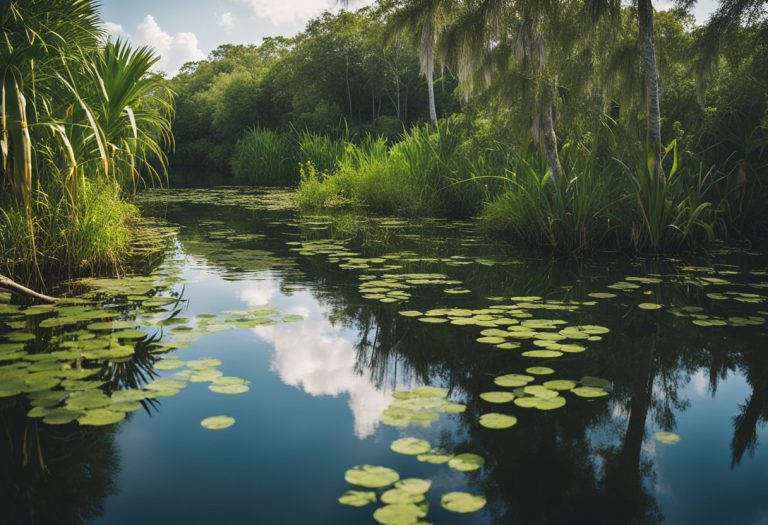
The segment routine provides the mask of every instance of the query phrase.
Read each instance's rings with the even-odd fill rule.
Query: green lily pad
[[[77,418],[77,420],[81,425],[92,426],[105,426],[114,424],[124,419],[126,415],[125,412],[114,411],[106,409],[96,408],[98,409],[86,410],[83,415]]]
[[[517,424],[518,421],[516,417],[510,415],[498,413],[486,413],[479,417],[479,424],[484,427],[491,429],[504,429],[509,428]]]
[[[434,449],[429,452],[425,454],[421,454],[416,457],[418,461],[427,463],[432,464],[439,464],[448,463],[454,456],[445,452],[445,451],[438,449]]]
[[[390,448],[397,453],[409,455],[416,455],[426,453],[432,448],[428,441],[410,437],[398,439],[391,443]]]
[[[566,405],[566,398],[559,396],[547,399],[540,399],[535,408],[545,411],[554,410],[562,407]]]
[[[524,386],[536,379],[532,376],[517,374],[508,374],[494,378],[494,383],[499,386],[506,387],[517,387]]]
[[[504,391],[491,391],[487,392],[481,393],[479,397],[485,401],[491,403],[504,403],[511,402],[515,397],[513,393]]]
[[[638,304],[638,308],[645,310],[658,310],[662,308],[662,305],[655,303],[640,303],[642,304]]]
[[[487,502],[485,496],[456,491],[447,493],[441,496],[441,506],[449,511],[459,513],[468,513],[477,511],[483,508]]]
[[[396,504],[394,505],[386,505],[377,509],[373,516],[376,521],[382,525],[407,525],[416,524],[420,518],[426,516],[427,512],[422,507],[412,504]]]
[[[379,488],[391,485],[400,479],[399,474],[393,469],[386,467],[370,465],[359,465],[345,471],[345,480],[349,483],[368,488]]]
[[[373,491],[365,491],[349,490],[342,495],[338,500],[340,504],[356,507],[361,507],[376,502],[376,493]]]
[[[423,494],[427,492],[431,486],[432,482],[430,480],[417,478],[400,479],[395,485],[396,488],[409,492],[419,494]]]
[[[482,456],[472,453],[462,453],[451,458],[448,462],[449,467],[457,471],[466,472],[480,469],[486,463]]]
[[[548,367],[536,366],[534,367],[530,367],[526,369],[527,373],[535,375],[550,375],[555,373],[555,370]]]
[[[587,398],[595,398],[607,396],[609,392],[607,392],[601,388],[595,387],[584,386],[580,386],[575,388],[571,390],[572,393],[580,397]]]
[[[676,444],[681,440],[680,436],[674,433],[670,432],[656,432],[654,435],[655,439],[660,442],[666,444]]]
[[[234,394],[239,394],[248,392],[250,389],[250,387],[244,384],[219,384],[215,383],[208,386],[209,390],[210,390],[216,393],[233,395]]]
[[[213,430],[218,430],[225,429],[231,427],[235,423],[235,419],[231,417],[227,416],[214,416],[203,419],[200,423],[205,429]]]
[[[424,501],[425,497],[423,493],[417,493],[408,491],[401,489],[395,488],[385,491],[381,496],[381,501],[386,504],[416,504]]]

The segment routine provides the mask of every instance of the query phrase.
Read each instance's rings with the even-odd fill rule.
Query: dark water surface
[[[382,502],[354,508],[336,501],[348,490],[387,490],[356,487],[344,481],[346,469],[365,464],[391,467],[403,478],[431,479],[425,522],[440,524],[550,524],[579,523],[768,524],[768,329],[768,258],[761,254],[721,249],[706,257],[622,261],[608,253],[590,260],[554,260],[492,244],[467,223],[353,217],[298,217],[286,192],[250,190],[175,190],[142,197],[144,214],[181,226],[153,273],[155,295],[179,301],[149,309],[133,291],[99,304],[156,338],[124,341],[132,355],[98,354],[77,358],[80,367],[99,367],[100,388],[111,395],[130,386],[144,392],[155,377],[174,378],[184,384],[144,400],[120,422],[110,426],[52,425],[26,415],[41,390],[80,390],[58,374],[67,353],[54,366],[35,356],[48,347],[89,338],[82,325],[43,328],[24,324],[11,306],[0,310],[0,523],[197,524],[366,524]],[[538,402],[523,386],[498,386],[493,379],[504,374],[529,374],[528,386],[556,379],[574,379],[578,390],[558,392],[566,405],[550,410],[486,402],[479,394],[501,390]],[[482,468],[466,472],[392,451],[389,444],[400,437],[420,437],[446,454],[475,453],[485,459]],[[479,511],[459,515],[441,508],[441,496],[456,490],[484,496],[488,503]],[[209,390],[217,374],[249,381],[249,391],[229,395]],[[445,400],[403,394],[423,384],[446,388],[448,400],[466,406],[443,406]],[[484,428],[479,417],[494,412],[516,416],[518,424],[506,429]],[[215,415],[231,416],[236,424],[220,431],[203,428],[200,421]],[[395,390],[415,404],[389,410]],[[548,376],[526,373],[531,366],[552,368]],[[517,335],[497,342],[494,329]],[[445,322],[425,322],[411,310]],[[51,371],[52,382],[32,374]]]

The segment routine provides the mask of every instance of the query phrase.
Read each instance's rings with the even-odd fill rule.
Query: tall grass
[[[231,163],[235,184],[274,186],[293,185],[299,182],[299,175],[296,145],[288,134],[262,129],[252,129],[243,136],[236,144]]]
[[[119,269],[131,236],[129,222],[138,215],[138,209],[123,198],[122,191],[116,182],[107,180],[93,181],[86,179],[77,187],[77,216],[73,215],[68,195],[53,191],[33,190],[31,215],[32,219],[31,229],[34,235],[30,236],[30,225],[23,209],[16,206],[5,206],[0,209],[0,271],[24,282],[36,282],[42,274],[45,285],[63,277],[99,273],[113,273]],[[36,267],[29,264],[34,260],[38,261]]]
[[[334,172],[344,155],[347,140],[343,139],[335,139],[325,135],[319,135],[305,130],[297,134],[298,152],[298,162],[303,165],[310,161],[318,171],[329,173]]]
[[[563,179],[555,184],[543,166],[534,164],[520,156],[516,161],[516,166],[510,169],[505,177],[508,188],[485,205],[482,214],[483,223],[488,229],[530,244],[566,253],[579,253],[598,247],[612,244],[618,232],[620,212],[627,198],[616,183],[618,170],[601,169],[596,165],[594,156],[583,150],[569,151],[570,147],[566,146],[562,155]]]
[[[316,209],[339,203],[350,202],[359,203],[379,212],[419,216],[423,215],[468,216],[475,212],[487,192],[487,178],[480,177],[476,170],[490,167],[482,155],[471,159],[462,153],[462,136],[448,120],[435,129],[430,126],[416,126],[405,133],[401,140],[391,145],[382,137],[367,136],[358,144],[348,143],[335,171],[323,171],[304,178],[298,188],[299,204],[306,209]]]

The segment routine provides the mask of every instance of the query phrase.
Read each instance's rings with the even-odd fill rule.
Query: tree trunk
[[[660,161],[662,152],[660,124],[660,85],[656,57],[654,33],[654,10],[651,0],[638,0],[638,9],[639,36],[642,59],[644,64],[647,112],[647,136],[650,148],[654,153],[657,172],[663,178],[660,166]]]
[[[554,128],[552,88],[547,87],[544,97],[541,119],[543,136],[543,140],[548,166],[552,180],[556,182],[560,179],[562,172],[558,151],[557,140]]]
[[[36,292],[0,274],[0,289],[5,289],[15,293],[36,299],[46,303],[52,303],[56,301],[55,298]]]
[[[437,125],[437,119],[435,103],[433,76],[429,73],[427,76],[427,84],[428,90],[429,106],[430,120],[433,125]]]

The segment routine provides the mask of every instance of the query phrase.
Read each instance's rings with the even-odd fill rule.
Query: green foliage
[[[298,154],[299,162],[303,164],[311,162],[318,171],[323,172],[333,172],[344,155],[345,147],[345,140],[337,140],[325,135],[319,135],[304,131],[299,134],[298,139]]]
[[[615,171],[600,170],[593,155],[578,147],[564,156],[564,182],[553,184],[544,168],[522,158],[517,159],[516,166],[509,171],[507,177],[507,190],[486,204],[482,213],[483,222],[490,230],[499,232],[530,244],[568,253],[577,253],[610,243],[614,238],[621,208],[627,196],[622,195]]]
[[[52,278],[64,271],[76,272],[114,266],[125,241],[124,220],[134,209],[120,200],[119,183],[133,190],[143,180],[163,180],[166,163],[164,148],[171,143],[172,94],[165,81],[150,71],[158,58],[146,48],[134,49],[120,41],[104,43],[94,2],[87,0],[68,1],[12,0],[1,5],[2,35],[0,42],[0,74],[2,78],[3,103],[0,118],[2,158],[0,169],[0,203],[3,213],[0,270],[20,275],[26,280]],[[21,219],[27,235],[20,236]]]
[[[36,281],[42,273],[48,280],[67,275],[67,276],[114,272],[120,265],[131,237],[129,221],[138,216],[138,209],[124,200],[119,187],[115,182],[103,180],[91,181],[86,179],[77,189],[78,214],[74,217],[68,196],[50,194],[38,188],[33,191],[32,222],[31,226],[23,210],[14,206],[0,208],[0,273],[5,273],[25,282]],[[34,235],[30,236],[30,227]]]
[[[289,135],[268,130],[253,129],[237,142],[231,162],[236,184],[264,185],[265,186],[292,185],[298,183],[298,164],[296,146]]]

